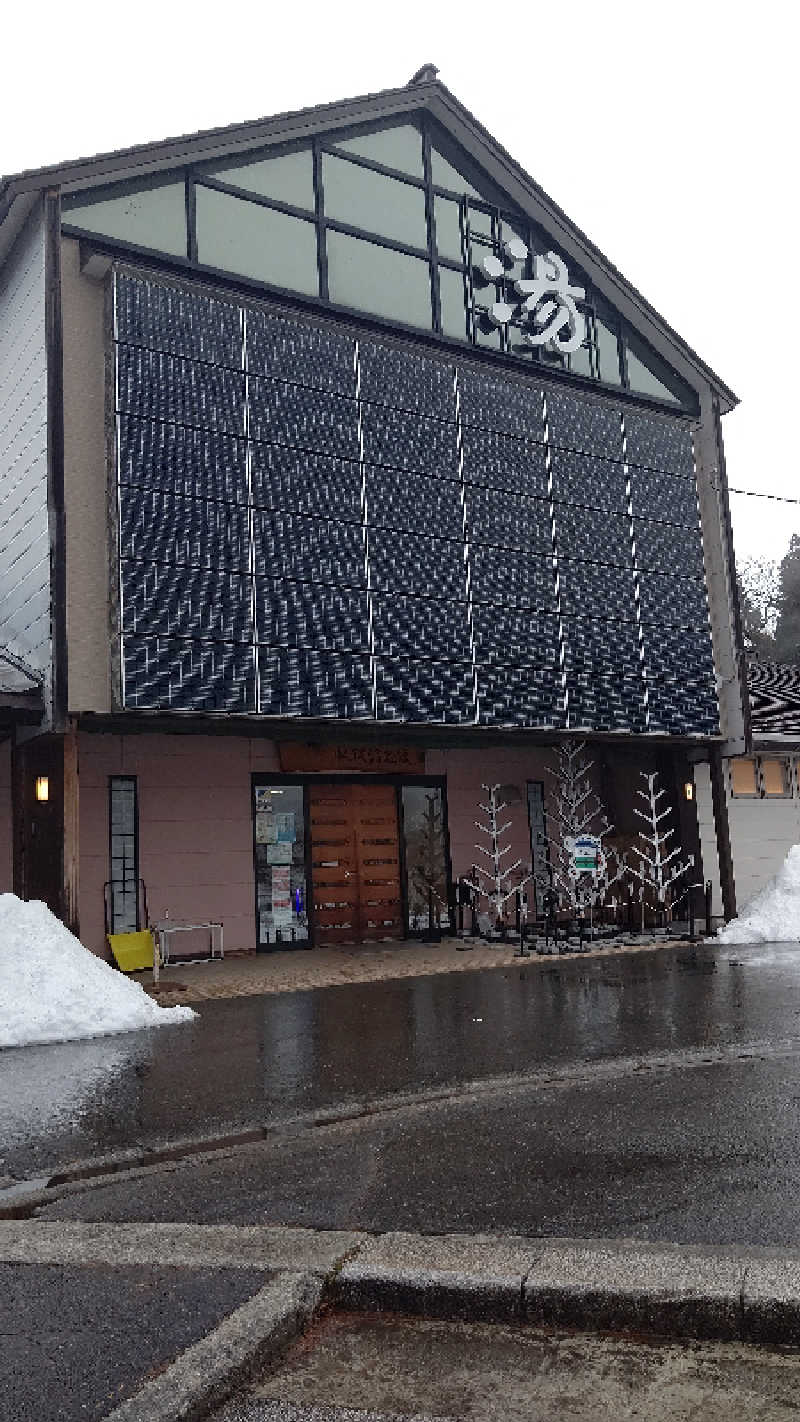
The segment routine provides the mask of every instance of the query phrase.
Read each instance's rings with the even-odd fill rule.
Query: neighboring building
[[[15,889],[44,897],[101,952],[105,883],[116,929],[135,925],[140,876],[154,916],[223,918],[229,947],[402,935],[425,920],[420,861],[439,864],[441,892],[475,860],[473,823],[482,782],[501,782],[511,803],[517,854],[529,861],[547,811],[546,773],[557,741],[570,733],[590,740],[598,783],[622,846],[636,835],[633,794],[639,769],[658,767],[675,803],[685,850],[698,848],[696,810],[681,796],[694,764],[717,785],[716,842],[704,841],[704,874],[716,876],[719,842],[728,911],[733,905],[719,755],[744,749],[743,689],[720,420],[736,397],[425,67],[405,88],[24,174],[0,183],[0,637],[34,678],[1,713],[10,734],[0,745],[0,810],[9,842],[12,769]],[[36,800],[36,777],[47,777],[47,801]]]
[[[800,666],[753,661],[747,667],[751,723],[751,754],[724,760],[723,773],[737,901],[740,909],[777,873],[792,846],[800,843]],[[698,806],[701,824],[711,822],[710,793],[703,787]]]

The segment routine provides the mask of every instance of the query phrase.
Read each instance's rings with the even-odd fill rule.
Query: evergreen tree
[[[779,587],[778,565],[774,560],[750,556],[737,561],[737,580],[745,649],[748,654],[756,659],[770,661],[776,658],[775,628],[778,609]]]
[[[791,538],[788,550],[780,564],[778,598],[778,613],[775,631],[775,660],[786,663],[800,663],[800,534],[794,533]]]

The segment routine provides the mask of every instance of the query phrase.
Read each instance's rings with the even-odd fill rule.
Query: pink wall
[[[511,819],[510,841],[513,847],[507,862],[512,863],[518,858],[530,867],[531,851],[527,801],[527,781],[544,781],[547,796],[549,776],[545,774],[545,766],[554,763],[552,749],[534,746],[523,749],[451,750],[427,751],[426,756],[426,772],[433,775],[446,775],[451,858],[454,878],[467,874],[478,859],[475,847],[480,838],[473,821],[479,817],[478,802],[487,803],[481,782],[516,786],[520,799],[510,801],[503,819]]]
[[[250,774],[278,769],[277,755],[273,742],[242,737],[148,734],[126,736],[81,734],[79,746],[80,804],[80,920],[82,941],[95,952],[104,953],[103,885],[108,876],[108,778],[112,775],[137,775],[139,803],[140,873],[147,887],[151,920],[168,914],[175,919],[223,920],[226,949],[255,949],[254,892]]]
[[[13,885],[13,857],[11,775],[11,742],[7,740],[0,743],[0,893],[11,892]]]

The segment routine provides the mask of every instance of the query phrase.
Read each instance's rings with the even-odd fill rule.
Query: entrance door
[[[404,931],[400,874],[400,855],[396,789],[389,785],[345,783],[312,785],[310,791],[310,818],[315,941],[320,946],[403,938]]]

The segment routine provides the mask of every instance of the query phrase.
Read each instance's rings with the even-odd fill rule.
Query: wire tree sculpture
[[[474,846],[486,863],[475,864],[475,880],[466,880],[468,887],[489,903],[496,925],[502,925],[506,903],[531,879],[531,874],[523,872],[527,868],[520,857],[508,865],[506,858],[513,851],[508,836],[513,822],[510,818],[501,822],[502,814],[509,806],[498,798],[502,786],[483,783],[481,788],[486,792],[488,803],[479,802],[478,808],[487,817],[485,822],[475,820],[475,825],[484,839]]]
[[[630,866],[630,874],[639,881],[643,925],[648,889],[652,892],[657,907],[666,907],[668,894],[671,902],[678,881],[694,866],[694,855],[682,861],[680,844],[670,847],[675,834],[674,828],[665,826],[665,821],[673,817],[673,810],[667,797],[667,790],[658,787],[659,776],[657,772],[641,771],[645,786],[636,792],[644,803],[645,809],[634,806],[634,812],[644,823],[644,828],[638,828],[637,835],[640,843],[634,846],[633,852],[639,862]]]
[[[422,812],[421,825],[414,835],[414,851],[415,857],[410,876],[415,898],[414,909],[421,913],[427,913],[429,932],[439,927],[439,908],[447,908],[446,887],[447,878],[444,847],[443,820],[443,807],[439,796],[435,793],[425,795],[425,806]]]
[[[548,814],[548,831],[544,834],[550,858],[551,890],[558,906],[576,914],[595,908],[603,903],[612,885],[623,878],[628,868],[624,855],[606,849],[604,841],[613,832],[599,797],[592,786],[590,773],[595,762],[587,759],[585,743],[567,739],[558,746],[556,768],[546,767],[553,783]],[[575,845],[587,835],[597,841],[599,852],[594,872],[580,872],[576,864]]]

